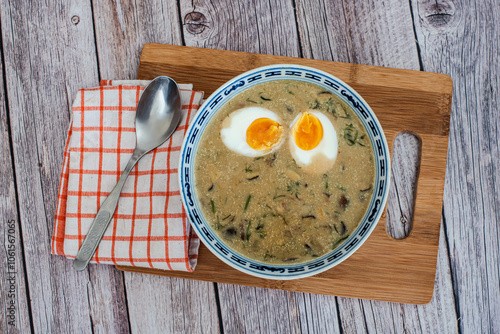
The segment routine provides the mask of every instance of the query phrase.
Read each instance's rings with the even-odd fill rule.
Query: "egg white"
[[[290,126],[290,136],[289,145],[291,154],[298,166],[300,166],[305,172],[317,174],[326,172],[328,170],[332,167],[336,159],[338,151],[338,147],[337,134],[335,129],[328,117],[320,112],[309,110],[308,113],[317,117],[323,128],[323,136],[322,138],[316,147],[310,150],[303,150],[297,146],[294,140],[293,133],[293,128],[303,113],[299,114],[292,122]]]
[[[246,107],[233,112],[226,117],[222,123],[221,131],[220,132],[223,143],[232,151],[248,157],[257,157],[266,155],[277,149],[283,141],[283,137],[279,140],[277,144],[267,150],[256,150],[248,145],[246,135],[247,130],[253,121],[260,118],[268,118],[282,125],[281,119],[273,112],[267,109],[260,107]]]

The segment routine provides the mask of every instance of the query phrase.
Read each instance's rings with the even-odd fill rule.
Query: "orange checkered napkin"
[[[116,184],[134,150],[135,144],[135,111],[141,94],[148,81],[102,81],[99,88],[79,90],[72,107],[72,119],[65,150],[52,245],[52,253],[74,259],[101,204]],[[193,271],[197,261],[199,239],[190,229],[190,225],[181,201],[177,172],[181,145],[189,123],[196,112],[203,97],[203,92],[192,91],[192,85],[180,85],[183,117],[178,128],[167,142],[144,156],[133,169],[125,184],[114,216],[91,262],[97,263],[134,266],[171,270]]]

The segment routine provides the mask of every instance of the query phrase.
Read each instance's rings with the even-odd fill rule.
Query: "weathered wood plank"
[[[194,1],[181,0],[180,5],[185,45],[190,46],[269,54],[299,57],[299,47],[293,8],[291,0],[285,1],[274,0],[268,1],[257,0],[238,2],[221,0],[215,1],[198,0]]]
[[[90,315],[94,333],[128,333],[130,332],[127,308],[127,302],[124,291],[124,281],[123,274],[116,271],[112,266],[104,266],[96,264],[89,264],[89,281],[87,284],[87,292],[90,305]]]
[[[417,36],[420,46],[423,69],[427,71],[437,71],[449,74],[454,80],[454,87],[447,172],[444,203],[444,223],[449,246],[450,260],[460,328],[461,332],[500,332],[500,226],[500,153],[499,149],[500,103],[498,96],[500,89],[500,63],[498,55],[500,48],[500,6],[498,1],[426,1],[411,1]]]
[[[26,333],[30,331],[30,317],[29,302],[26,289],[26,280],[24,266],[23,249],[19,219],[17,211],[17,203],[14,179],[14,170],[11,155],[5,98],[4,94],[5,90],[3,80],[0,80],[0,150],[1,154],[0,159],[0,216],[2,220],[0,224],[0,235],[4,237],[0,239],[0,308],[5,313],[0,318],[0,333]],[[0,71],[3,79],[3,65],[0,63]]]
[[[97,84],[97,71],[90,2],[73,1],[62,4],[56,0],[43,3],[27,1],[5,1],[1,3],[1,25],[5,65],[6,86],[9,97],[8,103],[15,169],[27,274],[30,291],[33,326],[34,332],[90,332],[92,328],[92,315],[103,324],[102,330],[120,331],[124,328],[116,318],[120,316],[120,312],[115,312],[114,307],[123,304],[123,285],[110,268],[98,268],[100,281],[90,281],[88,271],[77,273],[71,268],[71,262],[63,258],[50,255],[50,240],[52,233],[61,165],[69,119],[68,106],[78,88]],[[92,287],[89,295],[106,296],[106,303],[97,303],[95,298],[89,297],[88,285]],[[100,331],[101,327],[97,325],[96,330]],[[117,285],[111,286],[110,281]]]
[[[394,149],[391,163],[392,165],[391,186],[387,203],[386,229],[388,234],[394,238],[398,239],[402,239],[406,237],[410,234],[413,222],[414,201],[416,192],[416,183],[420,162],[421,142],[416,136],[408,132],[403,132],[396,137],[394,144]]]
[[[233,285],[227,284],[218,284],[221,301],[221,310],[224,321],[223,326],[225,332],[232,333],[297,333],[304,332],[305,321],[302,325],[299,312],[306,312],[305,306],[302,300],[295,298],[295,293],[284,291]]]
[[[100,77],[104,79],[133,79],[137,77],[140,53],[144,44],[150,42],[157,42],[171,44],[182,44],[177,5],[173,2],[150,0],[139,3],[123,3],[119,1],[108,2],[94,1],[93,5],[99,63]],[[219,331],[219,325],[214,287],[212,283],[132,273],[124,273],[130,322],[132,332],[202,332],[213,333]]]
[[[218,284],[220,296],[225,297],[221,302],[221,310],[224,320],[224,331],[230,333],[337,333],[339,328],[335,297],[291,292],[225,284]]]
[[[411,21],[411,17],[408,5],[402,2],[393,0],[381,2],[377,1],[356,2],[351,0],[337,1],[329,1],[319,0],[311,1],[297,0],[297,7],[298,22],[304,57],[309,58],[347,62],[391,67],[418,70],[419,66]]]
[[[414,319],[420,320],[412,328],[421,328],[422,333],[458,333],[458,327],[457,316],[454,304],[455,299],[453,290],[450,285],[451,281],[450,279],[451,275],[450,264],[448,253],[448,246],[446,242],[446,236],[444,233],[444,225],[441,226],[440,241],[437,263],[437,268],[435,284],[435,290],[433,298],[429,305],[418,305],[414,307],[417,313],[417,317],[409,315]],[[412,309],[407,305],[403,305],[405,314],[404,320],[404,324],[409,323],[408,315],[407,309]]]
[[[324,59],[419,70],[418,55],[414,39],[411,12],[407,4],[395,1],[383,2],[363,2],[345,1],[341,2],[299,1],[297,11],[304,56]],[[446,244],[441,240],[437,274],[438,278],[433,299],[428,306],[416,306],[338,298],[339,310],[343,329],[347,332],[370,332],[375,328],[381,332],[399,332],[403,329],[426,332],[424,328],[436,328],[444,332],[453,332],[457,330],[452,320],[456,318],[453,302],[453,296],[449,268],[443,258],[447,253]],[[411,207],[407,200],[413,190],[408,186],[406,191],[398,195],[398,201],[406,206],[389,207],[387,215],[397,222],[401,216],[411,217]],[[395,183],[408,183],[408,174],[400,174],[402,169],[393,169]],[[396,155],[417,157],[419,152],[414,149],[410,150],[398,146]],[[446,307],[439,303],[446,299]],[[402,282],[402,284],[411,284],[411,282]],[[395,226],[393,221],[388,225]],[[426,314],[422,318],[419,314]]]
[[[150,0],[138,2],[108,1],[103,2],[92,0],[96,33],[96,40],[99,62],[99,73],[102,79],[136,79],[140,53],[144,44],[152,42],[170,44],[182,44],[177,5],[174,1],[164,1]]]
[[[336,297],[330,296],[312,294],[298,293],[294,293],[295,301],[296,299],[295,305],[297,305],[299,313],[302,332],[307,333],[339,333],[341,324],[339,322],[338,307]],[[289,303],[289,305],[294,305],[293,303]]]
[[[127,294],[132,333],[215,333],[219,332],[219,323],[213,283],[201,282],[196,281],[125,272],[125,277],[127,285]]]

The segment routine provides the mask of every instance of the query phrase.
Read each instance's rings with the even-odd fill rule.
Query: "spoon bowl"
[[[160,76],[151,81],[144,90],[141,96],[137,107],[136,116],[136,147],[121,176],[117,184],[102,204],[81,246],[73,263],[74,269],[78,271],[85,269],[88,263],[94,254],[115,212],[123,186],[130,172],[135,165],[145,154],[164,143],[172,134],[177,127],[181,118],[181,105],[180,92],[178,87],[174,80],[165,76]]]
[[[181,102],[179,89],[175,81],[168,77],[164,76],[160,76],[155,79],[146,87],[138,103],[136,117],[136,133],[137,147],[144,151],[148,152],[165,142],[171,135],[179,123],[181,116]]]

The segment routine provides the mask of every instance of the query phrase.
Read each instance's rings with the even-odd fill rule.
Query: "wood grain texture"
[[[443,95],[436,95],[436,89],[449,99],[451,92],[451,80],[444,75],[313,60],[203,49],[150,44],[143,49],[138,78],[148,78],[160,74],[167,74],[179,81],[183,78],[197,86],[211,87],[215,84],[206,80],[209,72],[203,65],[211,66],[224,65],[225,71],[212,72],[211,76],[220,81],[225,81],[235,75],[260,65],[284,62],[310,65],[327,71],[341,78],[347,75],[347,83],[355,87],[375,111],[385,131],[391,148],[396,135],[404,129],[419,134],[422,141],[422,162],[415,211],[415,226],[412,234],[403,241],[397,242],[387,236],[384,225],[378,225],[366,243],[348,260],[331,270],[307,279],[290,281],[270,281],[243,275],[219,261],[204,248],[200,249],[199,265],[194,273],[184,273],[143,270],[149,273],[156,272],[163,275],[291,290],[416,303],[426,303],[430,301],[433,289],[440,223],[441,201],[444,182],[444,171],[446,160],[447,132],[443,122],[450,105],[441,103]],[[391,279],[397,275],[399,279],[413,281],[412,285],[404,286]],[[383,87],[387,83],[399,87],[403,93],[395,92],[393,87]],[[422,98],[425,102],[427,113],[421,112]],[[202,70],[192,72],[193,64]],[[132,271],[144,271],[140,269],[127,268]],[[405,91],[414,91],[413,97]],[[409,260],[416,265],[408,267]],[[354,276],[348,273],[363,272]],[[435,122],[429,122],[429,118],[435,118]],[[167,64],[162,59],[171,59]],[[420,86],[418,93],[413,90]]]
[[[52,233],[60,173],[69,118],[69,104],[78,87],[97,84],[97,68],[90,2],[68,2],[63,5],[55,0],[44,3],[26,1],[1,1],[2,38],[5,66],[6,89],[9,95],[8,103],[19,206],[27,276],[30,292],[33,331],[38,332],[90,332],[93,326],[91,316],[99,313],[100,321],[113,331],[123,329],[116,318],[120,313],[113,312],[113,308],[123,303],[123,291],[119,285],[110,287],[109,282],[117,273],[109,267],[100,267],[95,269],[101,280],[97,282],[90,282],[88,271],[77,273],[71,268],[71,262],[63,258],[50,255],[50,240]],[[108,296],[107,304],[95,303],[96,299],[90,298],[86,287],[90,284],[95,295],[104,295]],[[101,305],[111,312],[101,312]]]
[[[159,277],[134,273],[125,273],[131,328],[133,333],[219,333],[219,322],[217,314],[217,306],[212,283],[191,281],[177,278]]]
[[[393,154],[391,162],[392,167],[391,184],[387,205],[386,231],[392,237],[398,239],[403,239],[410,234],[413,223],[413,216],[416,188],[416,183],[420,162],[421,145],[418,137],[408,132],[403,132],[397,136],[394,142]]]
[[[94,264],[88,265],[89,277],[89,281],[86,287],[88,298],[91,306],[90,311],[90,317],[92,321],[92,328],[94,333],[130,333],[130,328],[128,319],[127,302],[125,296],[123,275],[115,271],[113,267]]]
[[[444,223],[449,246],[449,253],[460,329],[462,333],[476,332],[489,333],[500,332],[500,227],[500,153],[499,149],[500,107],[498,96],[500,89],[500,63],[498,55],[500,35],[500,4],[496,1],[416,1],[411,1],[417,36],[420,45],[423,69],[429,71],[439,71],[451,75],[454,79],[454,87],[447,171],[444,202]]]
[[[336,1],[316,0],[312,1],[302,0],[297,0],[297,7],[298,25],[303,48],[303,57],[326,60],[418,70],[419,67],[410,11],[407,3],[395,0],[383,1],[356,1],[350,0]]]
[[[258,288],[225,284],[218,284],[221,301],[221,310],[222,314],[224,331],[230,333],[300,333],[300,323],[298,316],[297,308],[289,309],[294,299],[292,293],[284,291],[269,290]]]
[[[298,293],[294,293],[296,304],[299,309],[300,323],[302,332],[307,333],[336,333],[340,332],[341,328],[339,321],[340,317],[338,311],[337,298],[333,296],[320,295],[316,294]]]
[[[265,1],[261,0],[241,1],[237,2],[221,0],[210,1],[202,0],[189,1],[181,0],[180,5],[184,35],[185,45],[189,46],[249,52],[290,56],[298,56],[300,52],[298,42],[295,19],[291,0],[282,1],[276,0]]]
[[[339,329],[338,318],[335,297],[329,296],[300,293],[226,284],[218,284],[221,300],[221,310],[224,321],[223,326],[225,332],[232,333],[337,333]]]
[[[0,318],[0,333],[26,333],[31,330],[30,321],[29,301],[24,267],[23,246],[21,235],[21,229],[17,209],[17,203],[14,179],[14,167],[11,155],[8,126],[8,113],[6,109],[4,80],[0,80],[0,150],[1,154],[0,159],[0,215],[1,219],[0,226],[0,308],[4,313]],[[3,78],[3,65],[0,63],[0,72]]]
[[[137,2],[118,1],[99,1],[93,0],[93,9],[100,77],[107,80],[118,79],[135,79],[137,75],[138,61],[143,44],[152,42],[174,44],[182,43],[177,4],[173,1],[150,0]]]
[[[176,3],[152,0],[138,3],[125,3],[118,1],[108,2],[94,1],[94,18],[96,29],[96,41],[98,48],[100,78],[107,79],[136,79],[140,53],[143,45],[151,41],[181,44],[181,34]],[[161,330],[169,332],[202,332],[213,333],[219,331],[219,323],[213,283],[190,281],[173,278],[126,273],[124,277],[126,287],[129,319],[132,332],[140,332],[151,333]],[[122,321],[127,318],[123,315]]]

